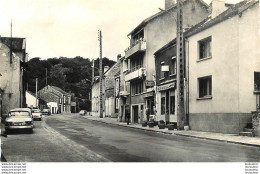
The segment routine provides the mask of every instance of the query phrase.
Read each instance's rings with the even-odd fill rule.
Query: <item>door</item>
[[[169,97],[170,99],[169,95],[169,91],[170,90],[166,91],[166,106],[165,119],[166,122],[169,122],[169,117],[170,113],[168,112],[170,112],[169,103]]]
[[[147,101],[147,108],[148,108],[150,113],[148,114],[153,115],[154,115],[154,98],[152,97],[150,98],[148,98]]]
[[[133,106],[133,113],[134,119],[134,123],[138,123],[138,106]]]

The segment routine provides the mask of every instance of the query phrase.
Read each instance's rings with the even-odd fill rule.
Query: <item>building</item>
[[[104,108],[106,118],[107,117],[118,117],[119,109],[119,91],[120,73],[120,66],[121,66],[119,58],[122,56],[118,54],[117,61],[112,67],[107,70],[104,71],[104,91],[105,89],[104,97],[105,103]]]
[[[155,95],[157,103],[158,103],[156,113],[156,120],[163,120],[167,122],[177,123],[177,112],[176,105],[177,107],[176,92],[176,73],[177,75],[176,67],[177,69],[176,60],[176,41],[174,38],[174,40],[170,42],[155,52],[156,75],[156,95]]]
[[[95,77],[92,85],[92,95],[91,93],[92,99],[91,101],[92,105],[92,114],[91,114],[92,116],[99,117],[100,115],[100,84],[99,77]],[[104,80],[102,80],[103,85],[102,90],[102,95],[104,96],[104,92],[105,92],[104,87]],[[105,116],[105,112],[104,107],[103,107],[103,111],[102,110],[103,114],[103,118]],[[105,104],[105,102],[104,97],[103,98],[102,103],[103,101],[103,106],[106,105]]]
[[[10,109],[22,107],[26,107],[25,96],[24,74],[25,64],[28,61],[26,51],[26,42],[25,38],[18,38],[0,37],[0,111],[1,117],[6,117]]]
[[[127,61],[127,73],[125,76],[125,80],[130,83],[130,108],[131,122],[136,123],[140,123],[146,120],[145,111],[149,111],[150,114],[155,114],[155,107],[158,108],[159,104],[154,99],[155,92],[154,89],[155,73],[155,68],[154,53],[164,45],[171,41],[172,39],[176,37],[176,22],[177,6],[173,1],[165,0],[165,10],[158,13],[148,18],[143,21],[132,31],[128,35],[130,38],[130,45],[125,51],[125,58]],[[200,22],[208,16],[208,5],[200,0],[187,0],[183,2],[183,27],[188,28]]]
[[[120,69],[119,86],[119,114],[118,121],[123,122],[127,121],[126,120],[126,113],[130,113],[130,82],[125,80],[125,76],[127,75],[128,69],[128,63],[127,59],[124,58],[126,57],[121,57],[119,58],[120,62]]]
[[[51,113],[71,113],[71,94],[70,94],[55,86],[48,85],[46,86],[40,90],[38,92],[40,99],[42,99],[47,102],[47,105],[51,111]],[[42,109],[46,106],[40,106],[41,110]]]
[[[227,7],[224,1],[218,0],[213,0],[211,7],[212,14],[206,19],[189,30],[185,33],[186,39],[186,52],[187,66],[186,71],[188,75],[189,125],[192,130],[228,133],[237,133],[243,130],[247,123],[251,123],[251,111],[255,110],[259,101],[260,81],[260,54],[259,50],[260,46],[260,18],[259,20],[260,12],[259,1],[251,0],[243,1],[237,4]]]
[[[39,99],[38,96],[36,100],[36,95],[33,93],[29,91],[26,91],[26,106],[32,108],[37,108],[39,104]]]

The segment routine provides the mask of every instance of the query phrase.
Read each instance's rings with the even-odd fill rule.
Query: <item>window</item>
[[[119,94],[119,90],[120,82],[119,84],[119,79],[118,77],[115,81],[115,95],[117,96]]]
[[[143,92],[143,81],[141,81],[137,82],[139,81],[131,83],[132,93],[132,95],[139,94]]]
[[[61,105],[62,101],[62,98],[59,98],[59,102]]]
[[[68,97],[68,104],[70,104],[70,97]]]
[[[176,74],[176,57],[173,57],[171,61],[170,68],[170,75]]]
[[[260,91],[260,72],[254,72],[254,90],[256,91]]]
[[[170,114],[175,114],[175,96],[170,96]]]
[[[116,109],[119,109],[119,98],[116,98]]]
[[[165,97],[161,97],[161,115],[165,114]]]
[[[63,103],[67,102],[66,101],[66,96],[64,96],[63,99]]]
[[[203,77],[198,79],[199,87],[199,98],[210,97],[211,97],[212,93],[212,77],[210,76],[206,76],[208,77]]]
[[[166,72],[162,71],[162,66],[164,66],[165,62],[163,60],[161,63],[161,69],[160,74],[161,72],[160,79],[166,78],[165,77],[165,73]]]
[[[211,57],[211,37],[207,37],[209,38],[206,38],[202,40],[201,40],[198,42],[199,46],[199,59],[202,59],[206,58]]]

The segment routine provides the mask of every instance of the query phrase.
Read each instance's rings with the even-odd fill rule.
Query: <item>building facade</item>
[[[91,93],[92,98],[91,103],[92,107],[91,114],[92,116],[99,117],[100,115],[100,82],[99,77],[95,77],[94,80],[93,84],[92,85],[92,95]],[[105,112],[104,107],[105,103],[104,96],[105,89],[104,88],[104,80],[103,78],[102,83],[103,87],[102,88],[103,101],[102,99],[103,106],[102,104],[103,108],[102,110],[103,116],[104,118],[105,116]]]
[[[26,103],[27,107],[34,108],[38,107],[39,103],[39,98],[36,99],[35,93],[34,95],[32,92],[28,91],[26,91]]]
[[[127,73],[125,76],[125,80],[130,83],[130,108],[131,122],[136,123],[140,123],[147,120],[145,113],[148,111],[150,115],[155,115],[155,108],[159,108],[159,105],[155,99],[154,80],[155,82],[155,68],[154,53],[164,45],[170,42],[174,38],[176,37],[176,21],[177,7],[173,0],[172,4],[165,0],[165,10],[158,13],[146,19],[133,30],[129,33],[130,41],[130,47],[125,50],[125,58],[128,62],[128,68]],[[188,1],[188,0],[183,2],[183,28],[189,28],[198,23],[202,20],[207,17],[208,13],[208,5],[202,1],[198,0]]]
[[[48,103],[54,102],[55,103],[47,107],[52,107],[48,109],[50,109],[52,113],[71,113],[71,94],[70,94],[55,86],[48,85],[38,91],[39,97]]]
[[[16,38],[0,37],[0,107],[0,111],[1,117],[5,117],[8,113],[10,109],[22,107],[26,107],[25,95],[24,74],[25,64],[28,60],[27,61],[26,46],[26,42],[25,38]]]
[[[175,93],[176,85],[176,67],[177,69],[176,60],[176,40],[174,40],[169,43],[160,49],[156,52],[155,52],[156,74],[156,96],[155,94],[156,99],[155,99],[157,104],[158,102],[156,113],[156,119],[165,121],[166,123],[169,122],[177,122],[177,112],[176,105],[177,107],[176,92]]]
[[[214,1],[211,3],[212,9],[212,15],[186,32],[186,52],[188,63],[186,68],[189,81],[189,125],[192,130],[196,130],[227,133],[237,133],[243,130],[247,123],[251,123],[251,111],[255,111],[259,100],[260,58],[260,51],[259,53],[260,44],[259,40],[260,36],[259,29],[260,29],[259,20],[260,11],[259,5],[259,1],[249,0],[251,1],[243,1],[228,8],[226,8],[224,1]]]
[[[121,56],[122,55],[118,55],[117,62],[110,68],[104,73],[104,85],[105,91],[104,95],[105,105],[104,104],[105,116],[108,117],[118,117],[119,109],[119,94],[120,68],[121,64],[119,59]]]

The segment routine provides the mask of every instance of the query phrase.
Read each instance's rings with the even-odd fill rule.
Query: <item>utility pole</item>
[[[93,57],[92,62],[92,86],[94,82],[94,69],[95,71],[94,67],[95,69],[94,65],[95,67],[94,62],[95,61]]]
[[[46,87],[48,83],[47,82],[47,68],[45,68],[46,70]]]
[[[11,21],[11,32],[10,45],[10,64],[12,64],[12,19]]]
[[[36,108],[38,108],[37,105],[38,107],[37,99],[38,95],[37,97],[37,92],[38,82],[38,78],[36,78]]]
[[[184,102],[184,53],[183,49],[184,51],[183,26],[183,4],[182,0],[177,0],[177,126],[178,130],[183,130],[184,128],[185,117]]]
[[[103,118],[103,94],[102,85],[103,75],[102,60],[102,35],[101,31],[98,31],[98,36],[100,47],[100,53],[99,64],[99,68],[100,72],[99,70],[100,85],[100,118]]]

